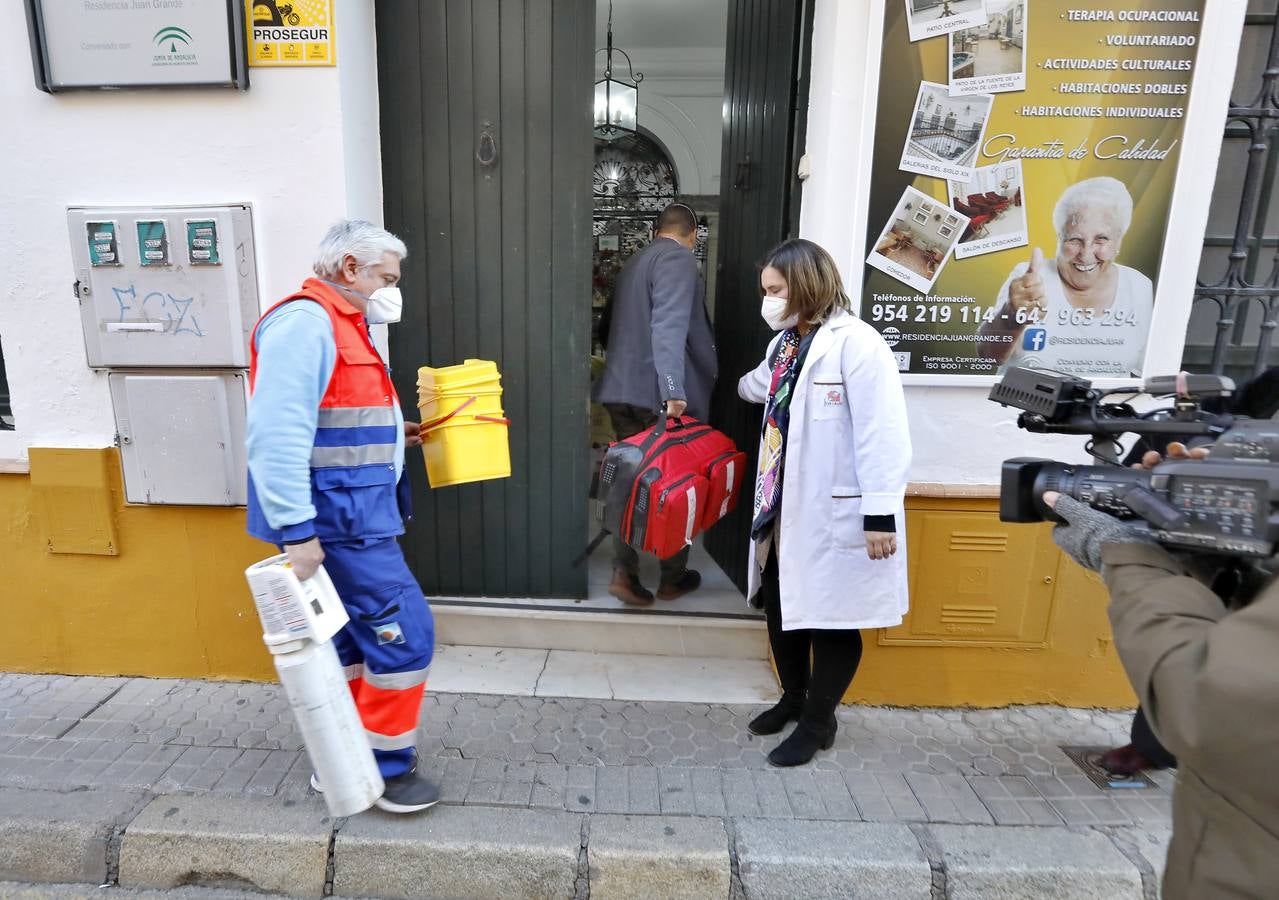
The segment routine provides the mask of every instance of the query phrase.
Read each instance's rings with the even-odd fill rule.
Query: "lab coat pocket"
[[[814,379],[808,395],[808,404],[813,420],[837,420],[848,417],[848,403],[844,383],[838,378],[817,374]]]
[[[858,489],[849,487],[833,487],[831,502],[832,506],[830,519],[833,542],[836,548],[846,550],[866,547],[866,541],[861,510],[861,496]]]

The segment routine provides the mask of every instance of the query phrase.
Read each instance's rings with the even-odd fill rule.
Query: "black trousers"
[[[855,629],[815,629],[783,630],[777,549],[774,544],[763,572],[761,590],[772,651],[784,693],[789,697],[805,697],[802,720],[820,732],[829,727],[835,711],[847,690],[859,666],[863,648],[860,632]]]
[[[1135,748],[1156,765],[1165,768],[1171,768],[1176,767],[1177,763],[1174,755],[1165,748],[1155,735],[1149,724],[1143,709],[1139,706],[1134,717],[1131,730],[1131,742]]]

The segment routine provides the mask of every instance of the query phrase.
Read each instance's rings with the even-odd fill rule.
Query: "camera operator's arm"
[[[1160,740],[1177,756],[1193,763],[1195,752],[1220,724],[1214,726],[1214,704],[1223,704],[1236,714],[1256,687],[1255,676],[1247,673],[1249,667],[1273,658],[1278,647],[1259,627],[1254,634],[1239,633],[1243,623],[1228,620],[1225,605],[1207,586],[1188,575],[1183,566],[1162,548],[1149,545],[1107,544],[1102,551],[1103,576],[1111,597],[1109,614],[1118,653]],[[1243,638],[1256,645],[1253,650],[1241,653]],[[1269,625],[1272,635],[1279,617]]]

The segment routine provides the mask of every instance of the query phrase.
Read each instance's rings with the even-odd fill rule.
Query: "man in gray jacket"
[[[657,217],[655,240],[628,260],[619,275],[613,293],[604,372],[596,387],[593,398],[607,408],[619,440],[634,435],[654,425],[660,411],[669,416],[689,415],[703,421],[709,413],[710,398],[718,367],[712,329],[705,306],[705,288],[692,250],[696,242],[697,219],[692,209],[681,204],[671,204]],[[630,605],[650,605],[654,596],[640,583],[638,553],[614,536],[614,573],[609,592]],[[669,601],[695,590],[700,584],[700,574],[687,568],[689,553],[688,548],[662,563],[658,597]]]

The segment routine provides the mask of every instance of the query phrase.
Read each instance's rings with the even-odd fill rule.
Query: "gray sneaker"
[[[438,803],[440,799],[440,792],[438,787],[428,780],[416,774],[415,769],[401,775],[386,779],[384,795],[374,802],[378,808],[391,813],[404,814],[422,811]]]
[[[385,811],[398,814],[404,814],[422,811],[439,802],[440,794],[438,787],[424,778],[417,776],[416,765],[410,771],[385,780],[385,789],[383,795],[375,801],[375,806]],[[324,789],[317,774],[313,773],[310,778],[310,787],[318,793],[323,793]]]

